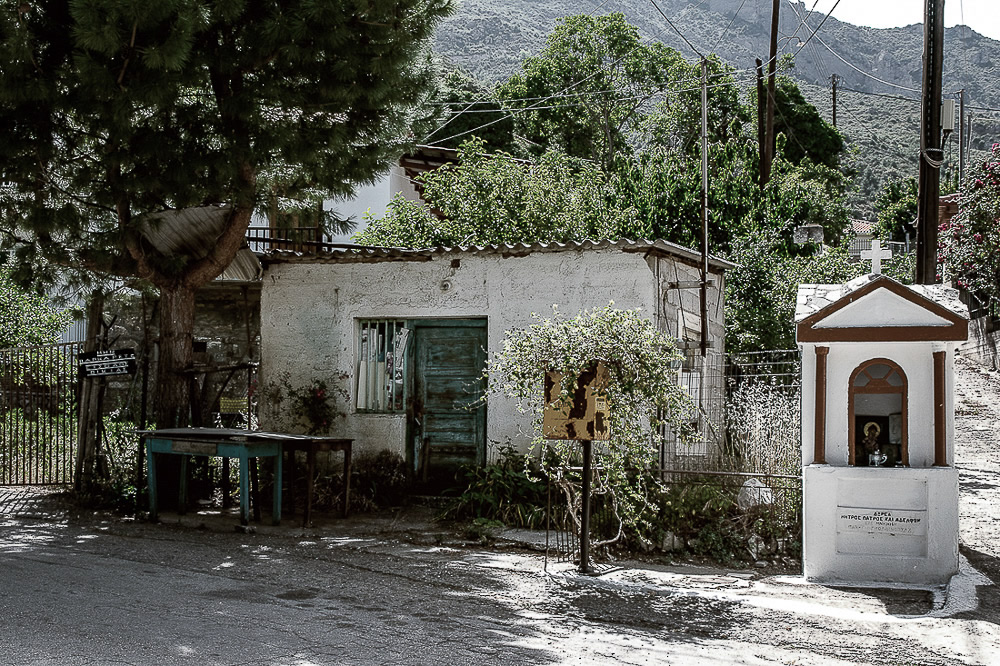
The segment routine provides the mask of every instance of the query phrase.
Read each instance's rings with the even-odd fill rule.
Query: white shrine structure
[[[940,585],[958,572],[958,476],[954,464],[953,364],[956,346],[968,338],[968,315],[955,290],[941,285],[904,285],[884,275],[870,274],[842,285],[800,285],[795,317],[797,339],[802,355],[803,561],[806,579],[823,583]]]

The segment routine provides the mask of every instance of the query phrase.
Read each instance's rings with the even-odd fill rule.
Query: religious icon
[[[862,441],[863,446],[868,455],[868,465],[877,467],[883,465],[887,462],[888,458],[887,454],[882,453],[878,440],[881,431],[881,427],[877,422],[869,421],[863,426],[864,437]]]
[[[878,449],[878,437],[881,431],[880,425],[874,421],[870,421],[863,426],[864,437],[862,441],[865,451],[870,454]]]

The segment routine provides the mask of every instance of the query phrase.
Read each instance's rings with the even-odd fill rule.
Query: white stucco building
[[[800,285],[796,313],[797,339],[802,352],[803,559],[806,578],[820,582],[942,584],[958,571],[958,478],[954,463],[953,363],[956,346],[967,338],[968,314],[956,291],[940,285],[905,286],[883,275],[866,275],[844,285]]]
[[[721,363],[724,335],[724,272],[733,265],[714,258],[709,261],[709,285],[707,293],[708,355],[701,357],[700,254],[668,242],[588,241],[577,243],[410,250],[383,248],[343,248],[307,255],[277,251],[265,255],[261,302],[262,383],[286,381],[293,386],[304,386],[319,378],[337,392],[346,416],[334,423],[332,433],[354,439],[357,450],[389,449],[403,455],[418,476],[431,476],[461,463],[486,461],[500,444],[526,449],[531,438],[531,419],[499,396],[490,396],[487,407],[477,404],[487,354],[500,349],[507,330],[534,323],[533,313],[549,317],[555,304],[565,316],[613,303],[623,309],[641,308],[644,315],[693,349],[692,358],[677,374],[697,399],[709,391],[721,391]],[[262,413],[262,428],[288,428],[288,410],[280,408]],[[701,377],[718,378],[718,387]],[[708,455],[707,450],[695,450],[691,455]],[[720,366],[706,374],[709,365]]]

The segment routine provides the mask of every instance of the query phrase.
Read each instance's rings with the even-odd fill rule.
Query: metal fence
[[[76,452],[77,424],[77,390],[76,359],[84,343],[72,342],[46,346],[0,350],[0,485],[28,485],[67,484],[73,482]]]

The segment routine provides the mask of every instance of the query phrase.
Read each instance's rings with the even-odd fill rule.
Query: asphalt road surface
[[[62,506],[15,498],[16,491],[0,488],[0,665],[213,664],[260,666],[397,665],[650,664],[724,666],[728,664],[853,664],[939,666],[1000,664],[1000,529],[1000,375],[962,362],[956,395],[957,464],[961,474],[961,536],[964,572],[947,591],[848,589],[806,584],[797,577],[631,563],[598,577],[584,577],[533,552],[472,547],[425,532],[419,535],[383,529],[360,516],[306,532],[289,524],[248,534],[233,531],[234,517],[202,521],[197,515],[160,524],[129,521],[102,514],[80,514]],[[414,525],[413,515],[394,515],[392,525]]]
[[[1000,633],[992,619],[942,612],[941,601],[928,592],[838,590],[776,577],[755,580],[713,572],[630,567],[595,579],[544,565],[538,554],[443,547],[352,535],[296,535],[294,528],[255,535],[173,525],[24,517],[0,519],[0,662],[12,664],[220,664],[304,666],[338,664],[911,664],[941,665],[989,663],[1000,643]]]

